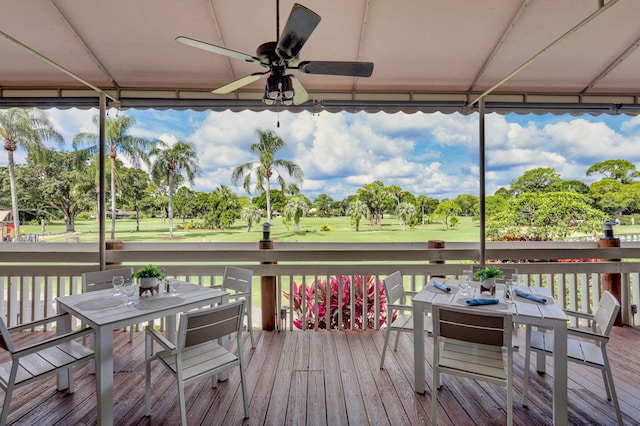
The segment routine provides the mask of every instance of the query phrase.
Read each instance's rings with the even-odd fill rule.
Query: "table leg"
[[[424,351],[424,321],[415,320],[424,316],[424,306],[422,303],[413,301],[414,332],[414,370],[415,384],[414,382],[415,392],[425,394],[425,374]]]
[[[558,321],[553,330],[554,346],[554,351],[553,355],[554,359],[553,365],[554,370],[553,387],[553,424],[557,426],[563,426],[568,424],[568,388],[567,343],[567,328],[565,323]]]
[[[71,315],[66,315],[62,320],[57,321],[56,328],[57,335],[62,335],[71,332]],[[69,388],[69,375],[67,370],[61,371],[58,374],[57,386],[58,392]],[[57,312],[63,312],[59,306],[58,307]]]
[[[95,330],[96,335],[95,339],[96,349],[96,380],[98,425],[105,426],[109,426],[113,425],[113,331],[111,327],[100,327]]]

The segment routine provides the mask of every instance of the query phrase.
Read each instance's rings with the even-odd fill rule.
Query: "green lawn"
[[[319,218],[305,217],[300,222],[300,232],[295,232],[293,225],[287,229],[281,217],[272,219],[271,235],[274,241],[295,242],[419,242],[430,240],[463,241],[479,241],[479,226],[469,218],[463,217],[456,229],[446,230],[443,224],[439,223],[422,225],[404,231],[396,219],[392,217],[386,217],[383,221],[382,231],[369,225],[368,221],[363,221],[358,232],[350,226],[350,217]],[[238,220],[230,230],[213,230],[193,229],[188,231],[182,230],[182,220],[174,220],[174,240],[185,242],[258,242],[262,236],[262,226],[254,226],[249,233],[246,229],[246,222]],[[145,219],[140,221],[140,231],[136,232],[135,219],[117,219],[116,224],[116,239],[133,242],[165,241],[169,238],[167,221],[163,222],[159,219]],[[49,242],[63,242],[78,238],[80,242],[98,242],[98,223],[94,220],[76,221],[76,234],[66,234],[63,222],[55,222],[47,225],[44,235],[39,239]],[[41,234],[40,226],[32,225],[23,225],[20,230],[24,234]],[[334,231],[319,231],[326,224]],[[106,234],[110,234],[111,222],[107,221]]]
[[[295,232],[294,227],[286,228],[281,217],[272,219],[271,235],[274,241],[289,242],[423,242],[431,240],[442,240],[452,242],[470,242],[479,241],[479,224],[468,217],[461,217],[459,224],[455,229],[446,230],[442,223],[426,224],[404,230],[395,218],[387,216],[383,220],[382,231],[369,225],[368,221],[361,222],[360,230],[356,232],[350,225],[350,217],[338,217],[326,218],[306,217],[301,220],[299,232]],[[212,230],[194,229],[186,231],[182,229],[182,220],[174,220],[174,241],[179,242],[258,242],[262,236],[262,227],[255,224],[249,233],[246,229],[246,222],[238,220],[231,229],[221,230]],[[159,219],[144,219],[140,221],[140,231],[135,231],[136,224],[134,219],[117,219],[115,239],[132,242],[168,241],[168,223]],[[55,242],[75,241],[76,237],[81,242],[98,242],[98,223],[94,220],[76,221],[76,233],[66,234],[63,222],[57,222],[47,225],[44,236],[40,236],[40,241]],[[623,225],[614,227],[615,234],[640,233],[640,225]],[[20,230],[24,234],[41,234],[40,225],[23,225]],[[110,236],[111,222],[107,221],[106,232]],[[319,231],[326,224],[334,231]]]

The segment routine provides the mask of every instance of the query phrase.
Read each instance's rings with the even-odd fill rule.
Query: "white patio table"
[[[567,400],[568,396],[567,371],[567,316],[561,307],[553,300],[548,289],[540,287],[519,287],[520,289],[536,295],[544,295],[547,299],[547,304],[540,303],[524,298],[516,296],[513,304],[506,304],[502,297],[502,288],[500,284],[496,296],[501,302],[496,305],[477,305],[473,309],[506,310],[512,313],[514,322],[525,325],[526,327],[539,326],[553,329],[554,345],[553,365],[554,370],[553,381],[553,425],[568,425],[568,415]],[[433,278],[422,290],[413,297],[413,308],[414,318],[423,315],[425,311],[430,312],[432,304],[445,305],[457,305],[466,306],[466,299],[479,296],[479,282],[472,282],[468,290],[470,295],[465,297],[459,296],[459,281],[440,278]],[[424,329],[423,321],[414,321],[414,361],[415,381],[414,385],[416,393],[425,393]],[[433,286],[433,279],[451,288],[450,292],[445,292]]]
[[[134,305],[125,306],[126,296],[114,296],[112,290],[104,290],[60,297],[57,298],[58,312],[68,312],[73,316],[82,320],[95,330],[96,371],[97,411],[98,425],[113,425],[113,330],[136,324],[147,322],[163,317],[167,317],[167,336],[170,340],[175,341],[176,314],[200,307],[228,302],[228,293],[220,290],[184,282],[180,282],[177,296],[172,296],[164,292],[154,296],[140,297],[136,294],[132,298]],[[71,317],[62,324],[58,324],[58,334],[64,333],[71,329]],[[64,375],[58,375],[58,389],[65,389],[69,386]]]

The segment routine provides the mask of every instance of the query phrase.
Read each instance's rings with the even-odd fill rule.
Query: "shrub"
[[[327,300],[327,281],[316,280],[315,284],[306,288],[301,284],[294,283],[292,307],[295,314],[294,325],[299,329],[303,329],[303,319],[306,320],[306,329],[315,329],[316,311],[317,306],[318,329],[336,329],[340,326],[345,329],[351,329],[351,301],[353,296],[355,308],[355,320],[354,329],[375,329],[375,290],[377,285],[380,292],[378,307],[379,307],[379,327],[387,322],[386,297],[382,280],[376,283],[374,276],[366,276],[366,283],[363,276],[356,276],[352,291],[350,276],[341,276],[342,286],[342,293],[338,295],[338,277],[332,276],[329,283],[329,300]],[[366,302],[366,319],[363,319],[363,308]],[[339,307],[342,315],[342,323],[338,324],[339,316]],[[304,296],[305,303],[304,312],[302,301]],[[290,294],[285,294],[286,298],[290,300]],[[340,308],[338,303],[340,299]]]

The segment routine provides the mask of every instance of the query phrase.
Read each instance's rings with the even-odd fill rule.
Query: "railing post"
[[[445,241],[439,240],[429,240],[428,243],[428,249],[444,249],[446,244]],[[429,263],[432,264],[443,264],[446,262],[442,260],[430,260]],[[443,275],[431,275],[431,277],[445,278],[445,276]]]
[[[276,313],[276,276],[261,276],[261,299],[262,321],[262,329],[272,331],[275,329]],[[263,236],[259,243],[259,250],[269,250],[274,248],[273,242],[270,238],[270,222],[263,223]],[[261,264],[273,264],[274,262],[263,261]]]
[[[621,273],[601,273],[602,291],[609,291],[622,304],[622,298]],[[620,248],[620,239],[614,237],[613,228],[613,224],[609,221],[604,222],[604,237],[600,239],[598,244],[599,248]],[[622,317],[622,308],[616,318],[614,324],[616,326],[623,326]],[[605,261],[620,261],[620,259],[601,259]]]
[[[106,244],[106,249],[107,251],[114,250],[123,250],[124,246],[124,242],[120,240],[107,240],[105,244]],[[106,262],[106,265],[119,265],[122,263],[120,262]]]

